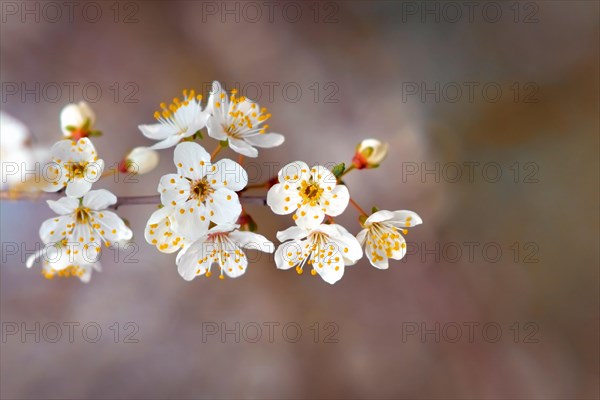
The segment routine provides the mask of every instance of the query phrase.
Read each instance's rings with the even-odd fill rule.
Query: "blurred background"
[[[115,165],[131,147],[151,144],[137,129],[137,124],[153,122],[152,113],[187,87],[207,94],[213,79],[254,99],[272,112],[271,130],[286,135],[284,146],[261,151],[249,179],[257,181],[267,178],[270,162],[334,163],[351,160],[357,142],[371,136],[391,143],[389,157],[379,169],[351,173],[346,180],[352,196],[365,208],[414,210],[425,222],[408,233],[409,255],[381,272],[364,260],[346,270],[343,280],[332,286],[310,275],[277,270],[271,256],[257,254],[242,279],[198,279],[187,283],[176,273],[175,256],[162,254],[143,240],[143,228],[154,206],[123,206],[118,213],[131,222],[136,245],[122,251],[104,251],[102,269],[87,286],[75,279],[44,280],[39,265],[27,270],[23,262],[39,242],[38,226],[53,214],[43,202],[1,202],[2,265],[0,271],[0,317],[3,331],[0,362],[0,396],[7,399],[70,398],[599,398],[599,220],[598,209],[599,155],[599,3],[586,1],[510,2],[350,2],[291,2],[109,1],[61,3],[2,1],[1,36],[2,110],[25,122],[34,135],[36,144],[48,146],[61,137],[58,114],[69,101],[87,100],[97,113],[97,128],[105,133],[93,142],[107,165]],[[154,195],[159,177],[173,170],[172,149],[161,151],[161,166],[135,183],[107,179],[97,184],[119,195]],[[293,223],[290,217],[273,215],[267,207],[248,206],[262,233],[276,243],[275,234]],[[350,207],[337,221],[356,234],[359,230],[356,211]],[[75,323],[72,344],[66,323]],[[20,337],[25,329],[39,332],[39,344],[33,333]],[[56,328],[62,326],[62,337],[54,343]],[[209,151],[217,144],[205,138]],[[20,251],[7,251],[15,243]]]

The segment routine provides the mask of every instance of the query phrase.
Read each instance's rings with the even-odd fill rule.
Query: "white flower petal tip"
[[[406,242],[403,235],[408,234],[408,228],[422,224],[422,220],[419,215],[411,211],[405,210],[391,211],[381,210],[374,213],[363,222],[364,229],[357,235],[357,239],[361,244],[365,246],[365,252],[371,264],[378,269],[387,269],[389,266],[389,259],[400,260],[406,255]]]
[[[386,158],[389,147],[389,143],[383,143],[376,139],[365,139],[357,146],[355,154],[352,161],[354,166],[358,169],[371,168],[376,168]]]
[[[326,283],[334,284],[343,277],[345,267],[356,263],[363,255],[361,246],[357,239],[341,226],[336,224],[320,225],[311,230],[307,230],[296,227],[292,227],[285,231],[278,233],[278,239],[287,240],[278,247],[275,253],[275,260],[277,268],[286,270],[295,267],[297,274],[302,274],[307,266],[313,267],[310,272],[312,276],[319,275]]]
[[[337,180],[333,173],[326,168],[318,165],[309,168],[306,163],[299,161],[288,164],[279,171],[278,176],[279,183],[271,187],[267,195],[267,203],[273,212],[280,215],[289,214],[295,212],[293,218],[298,226],[307,229],[313,229],[322,223],[326,215],[333,216],[338,216],[345,210],[349,202],[350,196],[346,186],[337,184]]]
[[[274,244],[263,236],[250,232],[237,230],[238,225],[230,224],[225,225],[218,225],[208,231],[201,237],[180,253],[177,259],[178,272],[185,280],[190,281],[199,276],[212,277],[212,266],[217,265],[219,269],[219,278],[224,280],[225,276],[231,278],[238,278],[247,271],[248,259],[243,249],[254,249],[265,252],[273,252]]]
[[[210,114],[207,123],[208,135],[217,140],[228,140],[232,150],[242,155],[253,158],[258,156],[258,150],[254,147],[269,148],[279,146],[285,141],[282,134],[268,132],[269,125],[264,123],[272,116],[267,109],[248,99],[244,96],[238,96],[236,90],[232,90],[229,96],[222,88],[219,82],[215,81],[208,101],[207,110]]]
[[[138,127],[144,136],[159,142],[149,148],[155,150],[164,149],[174,146],[182,140],[193,136],[198,132],[205,127],[209,116],[209,113],[202,109],[201,102],[202,96],[196,94],[194,90],[188,91],[183,89],[183,99],[174,98],[172,104],[160,103],[160,110],[155,112],[154,116],[158,123],[149,125],[139,125]]]
[[[159,162],[159,156],[157,151],[147,147],[136,147],[129,152],[124,158],[119,165],[120,172],[125,173],[137,174],[142,175],[150,172],[156,168]]]

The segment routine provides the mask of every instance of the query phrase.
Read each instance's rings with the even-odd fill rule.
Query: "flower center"
[[[75,218],[77,222],[77,223],[84,224],[88,223],[89,219],[90,219],[89,208],[85,207],[78,207],[75,212]]]
[[[384,252],[388,258],[392,257],[394,251],[400,251],[401,248],[405,248],[406,244],[400,242],[400,235],[398,232],[398,228],[384,223],[373,223],[369,229],[370,236],[368,243],[371,247],[372,257],[374,261],[378,261],[383,260],[383,258],[379,251]],[[402,233],[406,235],[409,232],[405,229],[401,229]]]
[[[191,187],[190,198],[197,199],[203,202],[208,196],[214,192],[214,189],[210,185],[206,177],[191,183]]]
[[[61,277],[69,277],[74,276],[81,277],[85,273],[84,269],[74,265],[71,265],[66,268],[61,270],[55,270],[51,268],[42,270],[42,273],[46,279],[51,279],[56,276]]]
[[[304,204],[310,203],[311,206],[315,206],[318,202],[323,192],[323,190],[317,183],[313,182],[303,181],[299,190]]]
[[[258,126],[271,117],[266,108],[262,108],[258,109],[256,103],[250,102],[248,104],[245,96],[237,97],[237,89],[231,91],[229,107],[227,114],[227,123],[222,126],[227,135],[233,138],[240,138],[242,133],[250,131],[256,131],[261,134],[265,133],[269,126],[264,124],[259,130]],[[225,94],[221,92],[221,100],[225,99]],[[221,107],[221,103],[219,100],[216,104],[217,107]],[[244,105],[243,109],[238,108],[240,104]]]
[[[84,177],[86,167],[87,167],[88,162],[72,162],[66,164],[67,171],[68,177],[69,179],[82,178]]]

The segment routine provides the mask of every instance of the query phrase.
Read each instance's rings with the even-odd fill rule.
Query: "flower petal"
[[[66,191],[66,195],[70,197],[79,198],[86,194],[90,190],[92,186],[92,182],[84,178],[77,178],[70,181],[67,185]]]
[[[422,224],[423,222],[420,216],[414,212],[407,210],[392,211],[393,216],[391,217],[389,221],[391,224],[400,228],[405,228],[414,226]]]
[[[222,266],[223,271],[227,276],[231,278],[235,278],[239,277],[245,273],[247,268],[248,262],[247,258],[244,252],[240,249],[235,246],[237,248],[229,249],[227,254],[230,256],[226,258],[225,262]]]
[[[399,260],[403,258],[406,254],[407,250],[405,238],[401,235],[399,235],[399,237],[395,240],[394,245],[395,246],[391,248],[391,256],[388,258],[391,258],[395,260]]]
[[[149,244],[155,245],[158,250],[165,253],[171,253],[179,250],[184,242],[182,237],[175,234],[172,228],[172,224],[169,218],[170,214],[172,211],[166,208],[162,208],[155,211],[148,220],[144,233],[144,237]]]
[[[240,154],[248,157],[255,158],[258,156],[258,150],[250,145],[250,144],[243,140],[236,139],[230,138],[229,141],[229,145],[232,150]]]
[[[313,262],[313,267],[323,280],[329,284],[333,284],[340,280],[343,276],[345,267],[344,263],[341,258],[337,261],[330,258],[324,264],[317,263],[316,266]]]
[[[381,210],[374,213],[367,218],[365,222],[365,225],[371,225],[369,224],[385,221],[392,219],[394,215],[393,212],[385,210]]]
[[[105,189],[101,189],[97,190],[92,190],[85,194],[82,202],[84,206],[89,208],[93,210],[103,210],[117,202],[117,197],[111,192]]]
[[[193,280],[196,276],[203,275],[206,273],[212,261],[207,256],[206,258],[202,246],[198,246],[196,243],[191,245],[188,249],[182,251],[180,257],[178,254],[177,264],[177,268],[180,275],[187,281]],[[205,237],[199,239],[197,243],[204,243]]]
[[[293,213],[297,208],[297,206],[300,202],[300,197],[297,190],[293,189],[290,184],[284,183],[274,185],[270,188],[267,194],[267,204],[275,214],[282,215]]]
[[[236,192],[241,190],[247,185],[248,179],[247,173],[241,165],[229,159],[222,159],[213,164],[213,168],[211,168],[207,174],[207,179],[212,182],[213,179],[215,182],[211,184],[215,189],[225,187]]]
[[[323,201],[326,215],[336,216],[342,214],[347,207],[349,203],[350,195],[348,190],[345,185],[336,185],[330,193],[326,195],[326,200]]]
[[[210,156],[202,146],[193,142],[182,142],[176,146],[174,153],[174,161],[180,175],[195,180],[203,178],[206,174],[206,170],[209,166],[210,162]]]
[[[101,268],[100,263],[96,262],[96,263],[87,264],[83,264],[79,265],[79,267],[83,272],[79,277],[80,281],[84,283],[89,283],[91,279],[93,269],[94,270],[98,271],[96,272],[101,272]]]
[[[288,183],[292,186],[298,186],[303,181],[309,179],[310,175],[310,170],[307,164],[301,161],[296,161],[288,164],[283,167],[278,173],[278,178],[280,183]]]
[[[300,207],[296,212],[294,217],[297,225],[302,228],[310,230],[316,227],[322,223],[324,219],[325,215],[322,209],[318,206],[310,206],[309,204],[305,204]]]
[[[320,165],[316,165],[311,168],[311,174],[312,180],[318,183],[322,187],[331,186],[332,188],[336,186],[337,182],[337,179],[333,173],[328,169]]]
[[[65,215],[56,218],[52,218],[47,220],[43,222],[39,230],[39,234],[40,238],[44,244],[46,244],[54,242],[58,242],[67,236],[70,232],[72,228],[68,227],[69,224],[74,221],[71,215]]]
[[[69,242],[77,244],[74,246],[80,250],[82,246],[88,245],[89,246],[96,245],[100,243],[99,237],[92,236],[92,231],[91,227],[87,224],[80,223],[76,223],[68,239]]]
[[[169,148],[174,146],[180,142],[180,141],[183,137],[180,135],[176,134],[168,137],[165,139],[149,147],[150,149],[155,150],[159,150]]]
[[[161,123],[155,123],[157,124],[143,125],[139,125],[138,127],[144,136],[150,139],[157,140],[162,140],[174,135],[179,131],[173,126]]]
[[[176,208],[173,214],[173,231],[178,235],[182,237],[187,241],[194,241],[205,235],[206,235],[210,223],[209,210],[204,204],[192,201],[189,201]]]
[[[364,246],[366,239],[367,239],[367,235],[369,231],[368,229],[363,229],[357,234],[356,238],[360,244]]]
[[[276,133],[267,133],[261,134],[246,137],[245,140],[251,145],[264,148],[270,148],[278,146],[282,144],[285,139],[283,135]]]
[[[54,160],[60,160],[60,163],[65,162],[74,161],[73,158],[74,154],[73,149],[75,145],[73,141],[69,139],[64,139],[66,140],[61,140],[55,143],[51,148],[50,152]]]
[[[220,141],[229,139],[226,132],[223,128],[222,122],[218,116],[209,116],[206,126],[207,128],[208,135],[213,138]]]
[[[382,252],[371,245],[367,243],[365,250],[367,257],[373,266],[379,269],[389,269],[388,257]]]
[[[130,240],[132,238],[133,234],[130,228],[126,226],[123,220],[116,214],[110,211],[104,211],[100,212],[92,211],[91,214],[93,218],[92,222],[97,224],[100,226],[95,228],[96,232],[106,241],[115,242]]]
[[[171,207],[184,204],[190,196],[190,184],[188,180],[177,174],[168,174],[161,177],[158,188],[158,190],[161,196],[161,203],[166,207]]]
[[[220,188],[211,194],[206,204],[208,208],[211,221],[215,222],[216,224],[235,223],[241,213],[242,209],[238,196],[235,192],[225,188]]]
[[[277,238],[280,242],[284,242],[288,240],[298,240],[306,238],[308,234],[308,231],[297,226],[291,226],[285,230],[277,232]]]
[[[362,247],[359,241],[342,226],[337,224],[331,224],[338,230],[339,234],[332,237],[331,235],[330,240],[338,246],[341,254],[345,261],[345,265],[349,265],[353,264],[357,261],[362,258],[363,254]]]
[[[287,270],[305,261],[309,253],[307,240],[291,240],[280,245],[277,249],[274,257],[276,265],[278,269]]]
[[[229,100],[227,94],[218,81],[213,81],[211,91],[207,102],[207,106],[206,111],[215,116],[219,117],[220,120],[224,120],[225,113],[229,111]]]
[[[230,232],[229,237],[238,247],[243,248],[260,250],[260,251],[268,253],[273,253],[274,249],[274,244],[265,237],[261,235],[252,232],[235,230],[237,231]]]
[[[58,200],[54,201],[55,200],[47,200],[48,206],[56,213],[60,215],[72,214],[76,209],[79,205],[79,201],[77,199],[68,197],[63,197]]]

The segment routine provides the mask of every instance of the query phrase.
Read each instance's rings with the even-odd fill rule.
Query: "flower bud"
[[[145,174],[153,170],[158,165],[159,159],[158,152],[147,147],[137,147],[132,149],[119,164],[119,171],[123,173]]]
[[[236,224],[240,225],[239,230],[245,231],[256,232],[258,228],[256,223],[250,214],[249,214],[244,210],[242,210],[242,212],[238,218]]]
[[[65,137],[69,137],[75,140],[79,140],[80,138],[90,136],[90,134],[99,134],[99,132],[93,131],[93,126],[95,122],[95,115],[87,103],[82,101],[77,104],[73,103],[66,106],[62,109],[60,117],[61,124],[61,128]]]
[[[383,143],[375,139],[365,139],[357,146],[355,154],[352,161],[354,165],[357,169],[372,168],[377,168],[387,155],[389,146],[388,143]]]

